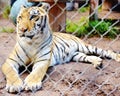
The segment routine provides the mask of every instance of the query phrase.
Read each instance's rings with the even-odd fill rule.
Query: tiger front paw
[[[6,88],[5,89],[9,92],[11,93],[18,92],[18,93],[22,91],[23,89],[23,83],[21,79],[17,79],[19,80],[14,80],[14,82],[7,81]]]
[[[27,92],[29,90],[34,92],[41,88],[42,84],[42,82],[40,81],[35,80],[34,78],[32,79],[28,77],[27,77],[24,82],[24,87]]]

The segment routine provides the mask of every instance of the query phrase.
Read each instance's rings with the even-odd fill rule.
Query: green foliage
[[[95,28],[95,33],[98,33],[102,35],[103,34],[108,30],[109,30],[109,26],[112,24],[109,22],[104,22],[106,21],[101,22],[97,21],[92,21],[88,24],[90,24],[90,27]]]
[[[103,35],[110,38],[115,38],[117,34],[120,34],[119,30],[115,27],[113,27],[111,22],[105,21],[96,21],[98,20],[89,22],[90,27],[95,28],[94,34],[99,35]]]
[[[86,18],[81,18],[80,21],[76,22],[76,23],[69,20],[68,19],[66,24],[67,24],[66,28],[66,32],[72,33],[75,32],[76,36],[83,36],[87,34],[88,33],[88,29],[89,23],[88,25],[88,20],[84,19]],[[77,32],[76,33],[76,31],[77,31]]]
[[[10,10],[10,6],[5,6],[5,8],[3,10],[3,16],[2,14],[3,18],[8,19],[9,18]]]
[[[0,32],[13,33],[15,30],[13,28],[7,27],[0,27]]]
[[[107,34],[109,38],[115,38],[119,33],[120,35],[120,31],[115,27],[114,26],[108,34]]]
[[[78,11],[79,12],[83,13],[89,10],[89,7],[81,7],[83,8],[79,8]]]
[[[66,23],[67,27],[66,25],[66,31],[71,33],[75,31],[78,27],[77,24],[69,20],[68,19]]]
[[[79,37],[87,35],[89,32],[93,32],[88,36],[99,35],[97,36],[102,36],[110,38],[114,38],[118,35],[116,34],[120,34],[119,30],[115,27],[111,25],[113,24],[109,21],[96,21],[98,20],[94,21],[90,21],[89,23],[89,20],[84,17],[80,19],[81,20],[77,22],[73,22],[69,20],[67,20],[66,32],[73,33],[75,33],[77,37],[78,35]]]

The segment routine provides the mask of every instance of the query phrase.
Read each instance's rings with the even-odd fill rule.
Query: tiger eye
[[[20,19],[22,19],[22,16],[17,17]]]
[[[35,10],[34,13],[35,15],[39,15],[39,10]]]

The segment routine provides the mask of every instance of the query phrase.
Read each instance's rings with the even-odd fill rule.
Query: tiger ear
[[[50,4],[49,3],[45,3],[41,2],[43,3],[38,4],[38,7],[42,7],[46,12],[48,12],[50,8]]]

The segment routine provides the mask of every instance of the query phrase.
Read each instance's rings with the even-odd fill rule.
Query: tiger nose
[[[23,32],[25,32],[29,29],[25,28],[21,28],[22,33]]]

